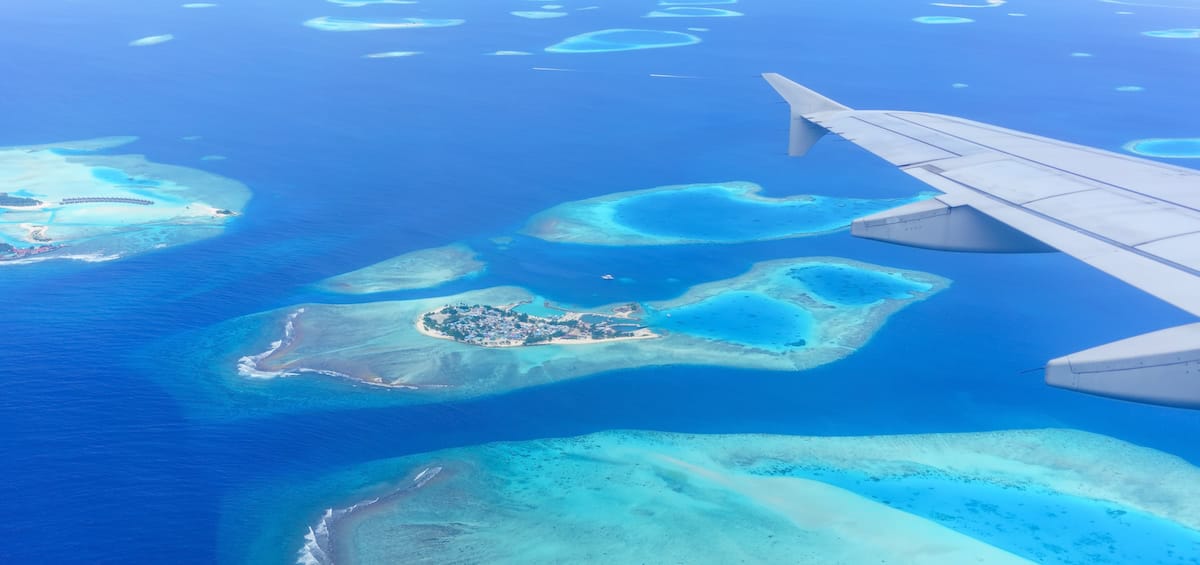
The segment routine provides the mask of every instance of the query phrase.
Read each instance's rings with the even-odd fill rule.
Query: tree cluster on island
[[[517,311],[512,307],[501,307],[479,304],[446,305],[438,310],[426,313],[421,317],[421,324],[426,330],[460,342],[488,347],[504,347],[550,343],[555,341],[580,340],[599,340],[636,336],[626,326],[637,326],[633,321],[594,315],[594,321],[586,321],[578,313],[567,313],[558,318],[540,317]]]

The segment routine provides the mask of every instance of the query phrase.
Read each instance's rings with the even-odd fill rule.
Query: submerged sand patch
[[[309,528],[298,557],[321,563],[445,561],[500,562],[641,562],[652,557],[659,562],[914,563],[964,563],[1093,562],[1089,555],[1104,555],[1116,560],[1144,557],[1134,545],[1148,539],[1162,555],[1186,555],[1200,547],[1200,504],[1190,491],[1200,480],[1200,469],[1176,457],[1101,435],[1066,428],[970,433],[843,437],[763,435],[695,435],[656,432],[608,431],[578,437],[488,444],[371,462],[319,480],[309,489],[311,505],[342,501],[325,510],[309,506]],[[903,510],[903,504],[867,492],[879,484],[914,489],[914,496],[939,498],[946,513],[961,507],[971,510],[956,516],[926,516]],[[1083,512],[1096,520],[1057,532],[1055,515],[1024,515],[1021,504],[1047,503],[1046,511]],[[866,491],[838,486],[845,476],[868,477]],[[293,514],[273,516],[291,522]],[[975,538],[982,526],[990,534]]]
[[[934,275],[875,266],[842,259],[820,257],[769,261],[758,264],[742,276],[697,286],[673,300],[644,303],[640,322],[662,337],[565,344],[552,343],[517,347],[489,348],[428,336],[418,327],[424,314],[450,304],[501,306],[531,302],[535,295],[519,287],[499,287],[443,297],[346,305],[305,304],[242,318],[235,325],[275,327],[270,348],[261,343],[243,343],[238,370],[247,377],[333,376],[381,387],[423,392],[422,400],[488,395],[613,370],[665,365],[701,365],[795,371],[815,367],[845,357],[867,342],[893,312],[945,289],[949,282]],[[625,305],[570,310],[604,316],[629,306]],[[867,287],[868,298],[849,298],[844,289]],[[730,293],[755,299],[745,304],[722,302]],[[699,323],[685,321],[698,308],[709,308]],[[806,268],[837,269],[814,279]],[[772,318],[780,308],[804,319]],[[767,323],[786,328],[778,334],[762,331]],[[708,321],[714,315],[725,319],[714,328]],[[669,322],[672,314],[685,319],[683,324]],[[847,279],[838,272],[864,274]]]
[[[154,249],[181,244],[219,234],[229,220],[239,214],[251,195],[243,184],[205,171],[150,162],[138,155],[104,155],[97,152],[131,142],[137,138],[113,137],[84,141],[20,147],[0,148],[0,239],[0,265],[25,264],[55,259],[108,260]]]

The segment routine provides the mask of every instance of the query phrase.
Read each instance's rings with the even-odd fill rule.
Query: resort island
[[[571,312],[567,312],[556,318],[535,316],[514,310],[520,303],[498,307],[480,304],[447,305],[440,309],[423,314],[417,325],[419,331],[430,336],[485,347],[515,347],[546,344],[579,344],[610,340],[655,338],[660,337],[632,317],[643,309],[636,303],[614,308],[612,316]]]
[[[316,284],[317,288],[323,291],[341,294],[368,294],[430,288],[456,281],[481,276],[487,265],[479,259],[478,253],[467,245],[457,243],[440,247],[411,251],[354,271],[327,278]]]
[[[0,267],[51,260],[106,261],[152,250],[183,244],[218,235],[250,198],[250,192],[242,183],[200,170],[151,162],[138,155],[110,155],[103,152],[137,140],[132,137],[114,137],[19,147],[0,147]]]

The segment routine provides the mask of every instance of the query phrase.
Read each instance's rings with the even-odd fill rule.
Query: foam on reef
[[[263,512],[272,520],[286,522],[300,563],[467,562],[636,562],[650,554],[659,562],[900,563],[1090,563],[1098,552],[1115,562],[1171,560],[1200,551],[1200,503],[1190,491],[1200,480],[1200,469],[1179,458],[1102,435],[1067,429],[1037,429],[969,433],[844,437],[757,435],[693,435],[656,432],[608,431],[579,437],[487,444],[371,462],[303,484],[287,486],[287,493],[304,493]],[[1061,512],[1065,530],[1036,526],[1047,519],[1037,512]],[[910,494],[941,510],[928,513],[909,508],[901,499]],[[286,498],[280,493],[257,493],[260,501]],[[846,478],[865,477],[860,488]],[[885,497],[873,492],[891,488]]]

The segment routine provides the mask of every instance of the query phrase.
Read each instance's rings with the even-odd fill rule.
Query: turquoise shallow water
[[[975,20],[968,18],[956,16],[921,16],[912,19],[918,23],[936,25],[961,24],[973,23]]]
[[[1200,461],[1198,414],[1084,396],[1046,387],[1035,368],[1057,355],[1195,320],[1064,255],[994,256],[937,253],[854,239],[844,232],[788,240],[605,247],[517,238],[503,256],[487,239],[519,228],[534,214],[560,204],[641,188],[734,179],[759,183],[768,195],[903,200],[927,187],[847,143],[828,137],[801,160],[786,156],[788,110],[757,73],[778,71],[852,106],[941,112],[1115,151],[1130,139],[1195,138],[1200,130],[1197,77],[1184,63],[1200,57],[1200,40],[1145,37],[1142,31],[1196,28],[1195,11],[1092,1],[1018,2],[992,9],[933,8],[924,3],[757,0],[734,5],[742,18],[643,19],[656,2],[567,4],[568,17],[534,22],[509,15],[527,5],[471,1],[343,7],[319,0],[227,2],[206,10],[182,10],[176,2],[5,2],[0,71],[10,85],[0,97],[1,143],[9,147],[128,133],[141,139],[107,154],[145,154],[150,162],[201,169],[244,182],[255,196],[220,234],[106,263],[48,263],[0,269],[2,363],[0,494],[10,512],[0,563],[293,563],[304,534],[326,508],[351,505],[402,478],[412,464],[374,474],[366,462],[500,441],[537,440],[618,429],[850,436],[1065,426],[1102,433]],[[670,300],[688,287],[738,275],[755,262],[798,256],[833,256],[937,274],[956,281],[949,290],[895,314],[865,346],[839,361],[799,373],[691,365],[619,370],[467,401],[412,404],[402,391],[381,391],[328,377],[247,382],[211,363],[212,353],[279,338],[280,324],[218,326],[224,322],[299,303],[358,303],[374,299],[315,292],[314,283],[402,254],[463,240],[487,255],[488,274],[435,289],[394,291],[387,298],[403,300],[513,283],[564,304],[594,306],[632,300]],[[656,548],[717,538],[730,514],[710,506],[680,505],[687,535],[654,538],[669,522],[660,515],[628,520],[628,508],[656,511],[636,489],[618,503],[605,495],[629,468],[620,462],[599,473],[589,499]],[[675,48],[548,54],[544,48],[588,31],[641,27],[688,32],[704,41]],[[515,455],[496,460],[497,486],[519,475],[558,494],[591,486],[551,456],[537,470]],[[1139,541],[1189,547],[1144,519],[1123,526],[1105,515],[1094,528],[1112,533],[1117,556],[1165,556]],[[458,26],[334,34],[300,25],[322,15],[401,22],[408,17],[463,19]],[[551,512],[531,511],[512,539],[571,546],[580,538],[552,530]],[[1072,541],[1091,532],[1072,527],[1050,541],[1066,550],[1060,559],[1087,560],[1094,550]],[[677,468],[635,475],[661,480],[669,501],[693,492]],[[1037,549],[1031,533],[968,530],[984,542]],[[969,15],[972,25],[919,25],[910,19],[923,14]],[[463,499],[451,499],[433,522],[444,527],[463,523]],[[1031,513],[1009,521],[1056,531],[1057,517]],[[971,496],[990,505],[997,496],[956,492],[938,505],[958,509]],[[307,489],[292,486],[335,472],[358,477]],[[174,41],[130,49],[129,40],[169,32]],[[240,496],[259,487],[279,489],[259,507]],[[366,54],[403,50],[422,56],[366,60]],[[485,57],[496,51],[523,51],[524,57]],[[579,508],[528,505],[556,513]]]
[[[546,317],[557,317],[563,315],[563,310],[552,308],[546,305],[546,298],[539,296],[535,296],[531,301],[517,306],[513,309],[515,311],[535,316]]]
[[[823,299],[836,303],[854,305],[868,304],[885,299],[901,299],[911,296],[914,291],[928,291],[929,285],[884,272],[845,268],[839,265],[823,264],[797,268],[789,271],[788,276],[813,291]]]
[[[1195,504],[1169,500],[1188,491],[1158,478],[1193,480],[1200,471],[1160,453],[1074,430],[1018,430],[959,436],[880,436],[855,438],[741,435],[715,436],[612,431],[580,437],[489,444],[364,463],[354,469],[249,493],[237,503],[250,515],[308,515],[311,528],[306,544],[294,535],[302,556],[317,556],[321,562],[379,563],[455,559],[474,562],[636,561],[651,553],[664,562],[723,562],[862,563],[893,559],[903,563],[1043,563],[1061,565],[1140,563],[1194,565],[1200,558],[1200,532],[1162,517],[1173,514],[1195,523]],[[1088,465],[1095,468],[1073,472],[1069,465]],[[302,509],[305,500],[327,505]]]
[[[1176,139],[1151,139],[1139,140],[1128,143],[1125,147],[1128,151],[1144,156],[1164,158],[1200,158],[1200,138],[1180,138]]]
[[[767,201],[742,198],[720,188],[701,188],[696,190],[655,192],[635,196],[622,200],[614,206],[614,220],[638,231],[658,236],[725,241],[738,241],[761,238],[780,237],[799,232],[818,232],[841,227],[850,219],[863,215],[864,209],[870,209],[879,205],[868,202],[848,202],[823,204],[823,198],[817,197],[810,201]]]
[[[523,230],[527,234],[551,241],[600,245],[675,245],[691,243],[733,243],[820,235],[846,228],[853,219],[926,198],[930,193],[922,192],[908,198],[859,198],[813,194],[787,195],[778,197],[762,196],[762,187],[750,182],[735,181],[730,182],[664,186],[648,189],[619,192],[588,199],[562,203],[534,215]]]
[[[844,471],[809,470],[797,475],[833,484],[902,510],[922,516],[996,546],[1003,547],[1037,563],[1063,565],[1144,563],[1190,565],[1200,563],[1200,532],[1140,511],[1108,503],[1064,496],[1036,488],[1005,487],[981,481],[963,481],[950,477],[927,475],[882,478]]]
[[[791,347],[802,347],[809,339],[812,326],[812,317],[809,311],[794,304],[772,298],[756,292],[728,292],[707,300],[680,307],[652,312],[645,320],[650,327],[669,331],[682,331],[695,335],[752,346],[780,349]]]
[[[570,37],[545,49],[549,53],[597,53],[687,46],[702,42],[701,38],[691,34],[676,31],[662,30],[630,29],[619,28],[590,32]]]
[[[159,186],[162,184],[159,180],[144,178],[140,178],[132,176],[122,170],[106,167],[93,167],[90,172],[95,178],[112,184],[121,185],[150,186]]]

